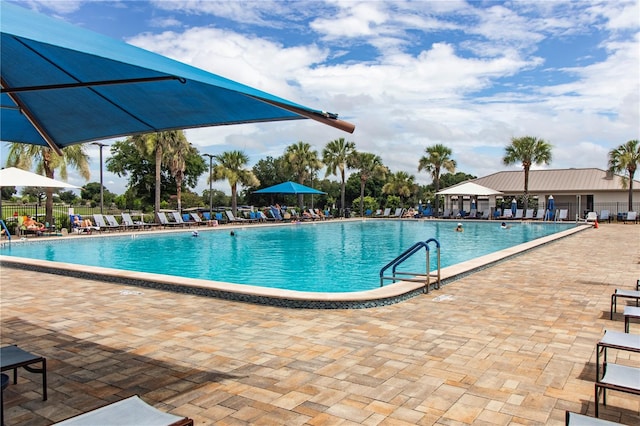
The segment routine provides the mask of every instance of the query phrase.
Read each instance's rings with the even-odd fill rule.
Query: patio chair
[[[120,228],[119,227],[119,225],[113,226],[108,224],[102,214],[93,214],[95,226],[99,227],[99,231],[105,230],[109,231]]]
[[[250,222],[246,219],[234,216],[232,212],[230,211],[225,211],[226,217],[227,215],[228,222],[233,223],[243,223]]]
[[[156,215],[159,222],[161,226],[165,227],[169,226],[170,227],[178,226],[183,226],[183,225],[177,222],[170,222],[166,216],[164,212],[158,212]]]
[[[385,208],[382,215],[380,216],[383,217],[389,217],[391,213],[391,208]]]
[[[506,219],[513,219],[513,212],[509,209],[505,209],[501,218]]]
[[[568,209],[560,209],[559,211],[558,209],[558,214],[556,216],[556,221],[564,221],[568,220]]]
[[[574,412],[566,411],[565,420],[565,426],[596,426],[600,425],[604,426],[611,425],[620,425],[622,424],[605,420],[580,414]]]
[[[118,223],[114,215],[103,215],[106,220],[108,224],[112,229],[125,230],[127,229],[127,225],[123,223],[122,224]]]
[[[627,222],[638,223],[638,221],[637,212],[633,211],[629,211],[623,219],[623,223],[626,224]]]
[[[135,395],[130,397],[76,416],[55,424],[65,426],[98,425],[125,425],[148,426],[193,426],[194,423],[192,419],[164,412],[159,410],[143,401],[139,396]]]
[[[127,228],[136,229],[142,229],[144,228],[144,224],[136,223],[134,222],[129,213],[121,213],[122,220],[122,224]]]
[[[516,213],[515,214],[514,219],[523,219],[524,215],[524,210],[522,209],[516,209]]]
[[[203,221],[197,213],[193,212],[189,214],[191,218],[196,225],[203,225],[207,224]]]
[[[534,218],[534,210],[532,209],[526,209],[525,214],[523,218],[523,219],[528,220],[533,220]]]
[[[176,224],[183,227],[186,226],[190,226],[192,225],[188,222],[185,222],[182,217],[180,213],[173,211],[175,212],[171,212],[172,217],[173,217]]]
[[[396,218],[401,218],[404,210],[403,208],[396,208],[394,214],[389,217]]]
[[[610,223],[612,219],[610,215],[610,211],[608,210],[601,210],[599,221],[602,222],[606,221],[609,223]]]
[[[538,208],[535,214],[534,220],[545,220],[545,216],[546,210],[543,208]]]
[[[610,314],[610,319],[613,319],[613,315],[617,310],[617,298],[623,298],[635,300],[637,308],[640,304],[640,291],[636,290],[616,289],[614,293],[613,293],[611,297]]]

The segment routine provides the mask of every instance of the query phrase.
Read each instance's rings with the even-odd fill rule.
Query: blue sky
[[[553,144],[553,160],[549,168],[607,167],[607,151],[640,136],[640,7],[638,1],[354,1],[97,1],[17,1],[21,5],[178,60],[308,106],[333,112],[357,126],[353,135],[308,120],[187,130],[187,138],[204,153],[214,154],[238,148],[249,154],[251,165],[268,155],[281,156],[287,146],[298,141],[309,142],[319,153],[328,141],[341,137],[356,143],[357,149],[378,154],[393,172],[402,170],[414,175],[419,184],[431,183],[426,173],[417,171],[418,161],[427,146],[440,143],[451,148],[459,171],[481,176],[507,169],[501,161],[511,137],[536,136]],[[127,181],[105,172],[104,185],[113,192],[123,193]],[[92,182],[99,179],[98,148],[88,147],[92,158]],[[70,182],[79,185],[86,183],[72,174]],[[197,190],[208,188],[203,176]],[[226,182],[215,186],[229,193]]]

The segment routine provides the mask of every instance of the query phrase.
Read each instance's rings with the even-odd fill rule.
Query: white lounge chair
[[[543,208],[538,208],[535,215],[534,219],[537,220],[545,220],[545,216],[546,210]]]
[[[95,225],[101,230],[109,230],[118,229],[119,225],[114,226],[107,224],[102,214],[93,214]]]
[[[194,422],[189,418],[168,413],[159,410],[145,402],[136,395],[130,397],[68,419],[55,424],[59,426],[109,425],[163,426],[193,426]]]
[[[177,222],[170,222],[167,218],[164,212],[158,212],[157,215],[158,220],[161,225],[165,227],[168,226],[172,227],[177,226],[183,226],[183,225]]]
[[[523,219],[524,210],[522,209],[516,209],[516,213],[514,219]]]
[[[560,209],[557,214],[556,217],[556,221],[563,221],[568,220],[568,209]]]
[[[242,218],[234,216],[232,212],[230,211],[225,211],[225,213],[230,223],[243,223],[250,222],[249,220]]]
[[[532,209],[526,209],[525,214],[523,218],[524,219],[529,220],[533,220],[534,218],[534,210]]]
[[[633,211],[628,211],[624,217],[623,215],[623,223],[625,223],[626,225],[627,222],[638,223],[638,221],[637,212]]]

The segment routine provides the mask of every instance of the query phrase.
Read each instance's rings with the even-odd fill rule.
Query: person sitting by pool
[[[510,225],[506,225],[505,221],[504,223],[503,221],[501,224],[501,229],[510,229],[511,227]]]
[[[411,207],[404,213],[403,217],[406,218],[415,218],[417,214],[415,209],[412,207]]]
[[[464,232],[462,225],[462,223],[458,223],[456,228],[455,229],[456,232]]]
[[[28,216],[27,217],[25,221],[24,219],[24,225],[27,229],[32,230],[36,230],[41,231],[45,229],[45,225],[39,222],[35,221],[32,217]]]
[[[83,228],[92,227],[93,225],[90,219],[86,219],[82,220],[79,215],[75,215],[74,218],[74,226],[81,228]]]

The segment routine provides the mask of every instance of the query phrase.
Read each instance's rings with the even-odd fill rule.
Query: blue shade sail
[[[1,91],[0,140],[50,146],[56,150],[73,144],[140,133],[213,126],[301,119],[309,118],[351,133],[356,129],[352,124],[338,119],[336,114],[309,108],[166,57],[31,11],[7,2],[1,2],[0,26],[1,30]]]

